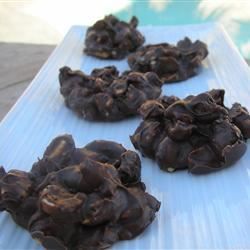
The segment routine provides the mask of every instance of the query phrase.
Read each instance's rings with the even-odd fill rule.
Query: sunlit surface
[[[39,17],[53,26],[57,28],[58,31],[62,32],[66,32],[72,24],[78,24],[91,25],[97,20],[103,17],[105,14],[119,11],[125,8],[129,5],[129,0],[117,0],[119,1],[111,0],[106,0],[102,1],[90,0],[87,1],[83,0],[57,1],[45,0],[35,0],[30,4],[24,7],[23,6],[23,11],[33,16]]]
[[[195,1],[185,0],[137,0],[133,1],[125,0],[73,0],[69,1],[49,0],[32,0],[28,1],[0,1],[0,41],[42,43],[58,43],[64,35],[71,25],[77,24],[82,25],[90,25],[98,19],[108,14],[112,13],[125,20],[129,20],[132,15],[136,15],[140,21],[140,25],[171,25],[180,24],[199,23],[215,21],[222,23],[242,53],[246,58],[250,59],[250,1],[246,0],[199,0]]]

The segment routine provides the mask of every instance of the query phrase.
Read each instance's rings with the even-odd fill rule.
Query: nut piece
[[[171,167],[167,168],[167,171],[170,172],[174,172],[175,170],[175,168],[172,168]]]
[[[219,170],[236,162],[245,153],[246,149],[245,139],[250,137],[250,117],[248,111],[239,104],[234,104],[230,110],[224,106],[224,90],[215,89],[208,92],[202,93],[196,96],[189,96],[182,100],[178,98],[165,96],[158,99],[145,102],[140,108],[140,113],[143,119],[139,126],[131,137],[131,141],[136,149],[140,150],[143,155],[155,159],[161,168],[169,172],[175,170],[188,168],[189,172],[196,174],[201,174]]]
[[[134,53],[129,55],[128,59],[128,63],[130,67],[133,71],[143,72],[147,72],[149,71],[154,72],[160,77],[163,82],[168,83],[182,81],[187,79],[197,74],[202,61],[208,54],[208,52],[206,44],[198,40],[193,43],[189,38],[185,37],[184,39],[179,41],[176,46],[165,43],[156,44],[152,45],[148,45],[140,48]]]
[[[72,71],[69,67],[64,67],[60,69],[59,79],[60,83],[60,91],[64,98],[67,106],[78,114],[79,116],[89,120],[106,121],[112,121],[124,119],[124,118],[138,114],[138,110],[142,103],[147,100],[156,99],[161,93],[161,88],[162,84],[156,74],[151,72],[145,73],[127,72],[119,76],[119,71],[113,66],[100,69],[94,69],[90,75],[86,75],[80,71]]]
[[[138,19],[133,16],[129,23],[121,21],[112,15],[108,15],[103,19],[96,22],[93,26],[89,27],[86,34],[85,42],[85,46],[84,52],[88,54],[99,58],[108,59],[121,59],[131,52],[135,51],[137,48],[143,44],[145,40],[141,33],[136,29],[138,23]]]
[[[141,163],[138,155],[134,152],[126,149],[120,144],[114,142],[100,140],[94,141],[81,148],[76,148],[72,136],[64,135],[54,139],[46,149],[42,159],[34,164],[30,172],[12,170],[6,173],[3,167],[0,167],[0,210],[9,212],[17,224],[30,231],[33,238],[37,240],[47,249],[103,249],[109,247],[117,241],[132,239],[141,233],[154,219],[156,213],[160,207],[160,202],[145,191],[145,184],[141,182]]]

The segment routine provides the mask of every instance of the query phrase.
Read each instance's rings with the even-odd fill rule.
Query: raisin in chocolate
[[[217,89],[194,96],[189,96],[184,99],[180,99],[172,96],[166,96],[162,97],[157,100],[151,100],[146,102],[141,106],[140,110],[143,120],[132,136],[131,140],[135,148],[139,150],[143,155],[156,160],[161,169],[171,172],[181,169],[188,169],[189,172],[196,174],[202,174],[222,169],[233,164],[242,157],[246,150],[246,141],[250,136],[250,117],[247,110],[237,103],[230,109],[224,107],[224,90]]]
[[[121,59],[127,56],[129,53],[134,51],[143,44],[145,40],[143,36],[136,28],[138,24],[138,19],[133,16],[129,23],[122,21],[112,15],[108,15],[103,19],[96,22],[93,26],[89,27],[86,34],[85,42],[85,46],[84,52],[89,55],[104,59]]]
[[[197,74],[198,74],[198,70],[201,65],[202,61],[208,54],[208,52],[206,44],[198,40],[192,42],[187,36],[185,39],[178,42],[176,46],[167,43],[163,43],[151,45],[144,46],[140,48],[135,52],[129,55],[128,59],[128,63],[130,67],[133,71],[144,72],[155,72],[160,77],[162,81],[166,83],[177,82],[185,80]]]
[[[32,237],[37,240],[47,249],[103,249],[109,247],[117,241],[131,239],[142,233],[147,226],[154,220],[156,212],[160,209],[160,202],[145,191],[145,186],[141,179],[141,163],[138,155],[134,152],[126,149],[120,144],[110,141],[94,141],[81,148],[76,148],[72,136],[64,135],[54,139],[47,148],[41,160],[35,163],[30,172],[15,170],[6,171],[0,166],[0,210],[9,212],[17,224],[30,231]]]
[[[76,112],[79,116],[89,120],[104,121],[114,121],[138,114],[138,109],[145,100],[156,99],[161,93],[161,82],[155,73],[151,72],[146,73],[128,72],[119,76],[119,71],[113,66],[98,69],[94,69],[90,75],[87,75],[80,71],[73,71],[68,67],[64,67],[60,69],[59,79],[60,83],[60,91],[65,100],[66,106]]]

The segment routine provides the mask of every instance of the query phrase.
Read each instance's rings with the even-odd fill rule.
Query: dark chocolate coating
[[[167,43],[163,43],[151,45],[144,46],[140,48],[135,52],[128,56],[128,63],[130,67],[133,71],[144,72],[155,72],[164,83],[168,83],[182,81],[187,79],[197,74],[198,74],[198,69],[201,65],[202,61],[208,54],[208,52],[206,44],[198,40],[192,43],[192,42],[189,38],[185,37],[184,39],[179,41],[176,46]]]
[[[157,100],[151,100],[146,102],[141,106],[140,110],[143,120],[132,136],[131,140],[135,148],[139,150],[143,155],[152,158],[156,160],[161,169],[171,172],[175,170],[188,168],[189,172],[196,174],[201,174],[210,172],[224,168],[233,164],[245,153],[246,149],[245,139],[250,138],[250,117],[247,110],[238,104],[234,104],[231,109],[226,108],[223,103],[224,99],[224,90],[215,89],[208,92],[202,93],[196,96],[189,96],[182,100],[176,97],[170,96],[166,96],[162,97]]]
[[[104,19],[98,21],[92,26],[88,28],[86,35],[84,52],[88,54],[99,58],[108,59],[121,59],[131,52],[135,51],[137,48],[143,44],[145,40],[141,33],[136,29],[138,23],[138,19],[133,16],[129,23],[121,21],[112,15],[104,16]]]
[[[229,115],[233,122],[241,131],[243,135],[246,139],[249,138],[250,138],[250,129],[249,131],[250,123],[250,116],[248,110],[244,107],[240,106],[242,105],[238,103],[234,103],[232,107],[229,111]]]
[[[73,71],[68,67],[64,67],[60,69],[59,79],[60,83],[60,91],[64,98],[67,106],[78,114],[79,116],[89,120],[106,121],[114,121],[138,114],[138,110],[142,103],[150,99],[156,99],[161,93],[161,89],[162,83],[154,72],[143,73],[131,72],[119,76],[119,71],[113,66],[100,69],[94,69],[90,75],[86,75],[80,71]]]
[[[117,241],[132,239],[142,232],[154,220],[156,212],[160,209],[160,202],[145,191],[145,185],[141,181],[141,163],[138,155],[134,152],[126,149],[120,144],[114,142],[101,140],[92,142],[81,148],[76,148],[72,136],[64,135],[54,139],[44,152],[43,158],[34,164],[30,172],[11,170],[6,173],[3,167],[0,167],[0,210],[9,212],[17,224],[30,231],[33,238],[38,240],[47,249],[66,249],[70,250],[79,249],[103,249],[109,247]]]

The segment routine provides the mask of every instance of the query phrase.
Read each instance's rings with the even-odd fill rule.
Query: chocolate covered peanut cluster
[[[145,156],[152,158],[156,160],[161,169],[171,172],[181,169],[188,169],[189,172],[196,174],[201,174],[219,170],[236,162],[246,152],[246,145],[245,141],[250,137],[250,116],[247,110],[238,103],[234,104],[231,109],[224,106],[224,90],[215,89],[208,92],[202,93],[196,96],[189,96],[184,99],[180,99],[174,96],[165,96],[158,99],[145,102],[140,109],[143,120],[131,138],[133,145]]]
[[[202,61],[208,54],[208,52],[206,44],[198,40],[193,42],[187,37],[178,42],[176,46],[167,43],[163,43],[151,45],[144,46],[140,48],[135,52],[129,55],[128,59],[128,63],[130,67],[133,71],[144,72],[154,72],[160,77],[163,82],[168,83],[182,81],[187,79],[197,74],[198,74],[198,70],[201,65]]]
[[[115,241],[132,239],[142,232],[155,219],[155,213],[160,209],[160,203],[152,196],[145,191],[145,186],[141,179],[141,161],[135,152],[126,149],[120,144],[109,141],[94,141],[82,148],[76,148],[72,136],[64,135],[54,139],[47,148],[42,159],[35,163],[30,172],[15,170],[6,171],[0,167],[0,210],[9,212],[17,224],[30,231],[33,238],[37,240],[47,249],[104,249],[111,246]]]
[[[142,103],[150,99],[156,99],[161,93],[161,88],[162,84],[157,75],[152,72],[145,73],[131,72],[126,72],[120,76],[118,71],[115,66],[110,66],[99,69],[94,69],[90,75],[87,75],[80,71],[73,71],[68,67],[64,67],[60,69],[59,79],[60,83],[60,91],[64,98],[67,106],[78,114],[79,116],[89,120],[106,121],[114,121],[138,114],[138,110]]]
[[[143,44],[145,40],[143,36],[136,28],[138,24],[138,19],[133,16],[129,23],[121,21],[113,15],[109,15],[98,21],[92,26],[88,28],[86,35],[85,42],[85,47],[84,52],[88,54],[99,58],[108,59],[121,59],[131,52],[135,51],[137,48]]]

